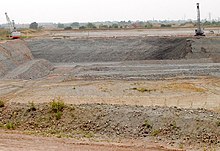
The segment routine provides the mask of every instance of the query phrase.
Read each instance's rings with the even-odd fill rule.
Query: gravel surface
[[[132,61],[128,62],[103,63],[89,64],[72,64],[72,70],[64,80],[64,81],[68,81],[76,79],[93,80],[107,79],[118,80],[122,79],[127,80],[159,80],[174,77],[183,77],[187,78],[199,76],[219,76],[220,70],[220,63],[191,63],[195,61],[194,60],[184,61],[182,64],[181,61],[166,61],[154,64],[147,62],[143,61],[135,62]],[[57,67],[62,67],[62,65],[58,65]],[[67,67],[71,68],[71,64]]]

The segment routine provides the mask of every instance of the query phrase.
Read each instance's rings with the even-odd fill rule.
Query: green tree
[[[68,26],[69,27],[65,27],[64,30],[72,30],[72,27]]]
[[[86,27],[84,26],[80,26],[79,29],[86,29]]]
[[[38,29],[38,23],[34,22],[32,22],[29,27],[31,29]]]
[[[90,29],[93,29],[97,28],[93,23],[89,23],[85,26]]]
[[[118,24],[114,24],[113,23],[112,28],[119,28]]]
[[[108,29],[109,28],[108,25],[105,25],[101,24],[100,26],[99,24],[99,29]]]
[[[79,28],[80,26],[81,25],[77,22],[73,22],[70,26],[73,28]]]
[[[58,26],[56,27],[60,28],[64,28],[65,27],[64,24],[58,23]]]

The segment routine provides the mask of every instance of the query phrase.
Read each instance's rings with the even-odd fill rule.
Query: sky
[[[196,3],[199,2],[201,11],[201,19],[209,19],[209,13],[211,14],[211,18],[216,19],[220,18],[220,0],[33,0],[2,0],[0,4],[0,24],[6,23],[5,12],[7,12],[11,20],[15,20],[15,22],[21,24],[23,23],[40,22],[69,23],[74,22],[85,22],[108,21],[129,21],[127,20],[135,21],[140,20],[144,21],[151,20],[171,20],[192,19],[196,19]]]

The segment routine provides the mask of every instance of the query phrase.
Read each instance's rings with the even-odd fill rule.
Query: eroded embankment
[[[42,77],[48,74],[53,68],[52,64],[47,61],[42,59],[38,60],[34,60],[34,59],[30,50],[27,46],[26,44],[27,43],[22,40],[10,40],[12,41],[1,42],[0,45],[0,78],[15,79],[13,78],[20,79],[34,79]]]
[[[79,39],[47,39],[29,40],[28,44],[35,58],[42,58],[50,61],[56,63],[89,62],[112,62],[138,60],[167,60],[188,59],[215,58],[213,61],[218,61],[216,58],[220,56],[220,38],[200,38],[202,39],[179,37],[123,37],[119,38],[101,38]]]

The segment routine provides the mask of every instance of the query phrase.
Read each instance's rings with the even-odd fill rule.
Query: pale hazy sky
[[[185,18],[188,19],[196,19],[196,3],[200,2],[201,14],[202,19],[209,18],[209,12],[211,13],[211,17],[217,19],[220,17],[220,0],[1,0],[0,11],[0,24],[6,23],[5,14],[3,13],[7,12],[11,20],[14,19],[16,23],[30,23],[35,21],[38,22],[81,22],[104,21],[126,21],[130,20],[134,21],[139,20],[152,20],[153,18],[156,20],[177,20]]]

